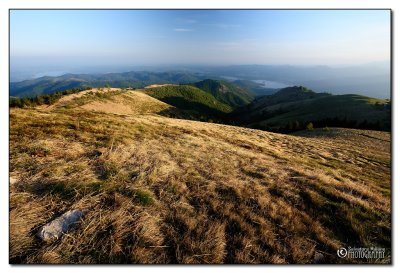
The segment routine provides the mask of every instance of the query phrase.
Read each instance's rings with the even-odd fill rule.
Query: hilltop
[[[186,112],[187,114],[186,118],[206,120],[210,118],[223,118],[225,114],[232,111],[232,107],[226,104],[212,95],[196,87],[188,85],[166,85],[157,87],[146,88],[143,92],[153,97],[178,108]]]
[[[274,94],[257,98],[250,104],[236,110],[231,116],[232,119],[237,120],[238,124],[254,128],[276,131],[290,132],[305,128],[307,124],[311,123],[316,127],[326,127],[326,126],[384,130],[389,131],[391,122],[390,102],[384,100],[358,95],[351,94],[345,95],[334,95],[327,93],[317,93],[303,86],[295,86],[281,89]]]
[[[236,85],[220,80],[215,80],[208,79],[190,84],[206,92],[211,94],[213,96],[218,100],[234,108],[246,105],[250,103],[254,98],[254,94],[247,90],[241,88]]]
[[[173,113],[174,112],[179,113],[178,109],[151,97],[141,92],[131,92],[115,88],[95,88],[75,94],[63,97],[55,103],[49,106],[39,107],[47,110],[56,109],[83,109],[96,112],[103,112],[107,113],[132,115],[139,114],[169,112]]]
[[[10,109],[10,237],[10,263],[298,263],[350,263],[367,262],[391,263],[391,235],[390,134],[386,132],[334,128],[300,132],[295,135],[286,135],[227,125],[171,118],[161,115],[166,111],[181,111],[174,106],[156,99],[141,91],[113,89],[94,89],[64,96],[53,105]],[[58,240],[47,243],[41,242],[34,236],[40,227],[70,209],[86,209],[86,213],[78,225]],[[378,246],[386,248],[386,259],[377,261],[339,259],[336,254],[338,247],[349,246]]]

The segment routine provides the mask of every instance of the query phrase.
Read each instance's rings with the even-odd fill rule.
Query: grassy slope
[[[94,100],[118,100],[119,94],[112,98],[93,98],[79,104],[60,105],[52,108],[26,109],[10,109],[10,175],[19,181],[10,187],[10,262],[18,263],[311,263],[316,252],[322,252],[327,262],[361,262],[337,259],[336,248],[343,246],[382,246],[390,253],[390,137],[388,133],[357,130],[333,129],[328,132],[316,130],[300,136],[283,135],[238,127],[183,120],[172,119],[141,111],[122,115],[89,111],[81,108]],[[39,227],[70,208],[86,208],[90,210],[78,227],[59,240],[49,244],[40,243],[33,237]],[[385,260],[377,262],[390,262],[390,257]]]
[[[169,86],[165,86],[145,89],[144,92],[149,95],[171,105],[184,110],[190,111],[198,115],[221,116],[228,112],[232,111],[232,108],[230,106],[219,101],[214,97],[206,92],[198,88],[192,86],[184,85],[175,86],[174,84]]]
[[[139,91],[122,90],[117,88],[97,88],[89,90],[83,91],[72,95],[63,97],[53,105],[49,106],[44,105],[40,108],[49,110],[54,109],[61,109],[82,108],[88,110],[105,112],[119,114],[134,114],[157,113],[168,111],[174,111],[178,112],[179,110],[169,105],[151,97]]]
[[[235,85],[225,81],[217,80],[206,79],[206,80],[191,84],[191,85],[196,87],[214,96],[218,100],[223,103],[229,105],[234,108],[246,105],[250,103],[254,99],[254,95],[246,90],[242,89]]]
[[[375,103],[383,104],[385,100],[376,99],[358,95],[338,95],[320,98],[307,101],[291,106],[292,110],[290,112],[271,118],[268,122],[275,123],[279,123],[281,124],[297,118],[304,121],[311,120],[317,120],[336,116],[340,118],[348,117],[348,119],[352,119],[361,122],[365,120],[373,122],[377,120],[384,120],[387,116],[386,112],[378,109],[375,105]]]
[[[283,97],[275,97],[278,93],[270,97],[266,97],[256,101],[240,115],[246,117],[245,123],[250,126],[273,127],[285,126],[289,121],[304,121],[302,122],[316,121],[336,117],[340,119],[346,118],[360,123],[364,121],[373,122],[379,121],[389,126],[390,122],[388,111],[380,106],[375,106],[376,103],[381,105],[386,101],[379,99],[371,98],[359,95],[325,95],[311,92],[311,96],[308,98],[300,96],[299,99],[292,95],[293,99]],[[306,96],[308,92],[303,94]]]

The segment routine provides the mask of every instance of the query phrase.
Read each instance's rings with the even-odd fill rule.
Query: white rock
[[[83,216],[83,211],[79,210],[70,210],[54,220],[41,227],[38,232],[37,235],[39,238],[45,241],[49,241],[54,240],[60,238],[63,234],[67,232],[73,224],[77,223],[79,219]]]
[[[323,254],[319,252],[315,252],[313,263],[316,264],[320,264],[325,263],[325,258]]]
[[[10,176],[10,185],[12,185],[18,182],[19,181],[15,178]]]

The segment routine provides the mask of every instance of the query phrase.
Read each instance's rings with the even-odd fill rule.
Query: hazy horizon
[[[136,71],[143,71],[156,72],[173,70],[180,71],[203,68],[245,66],[263,66],[311,68],[314,67],[320,67],[338,69],[345,68],[356,69],[360,67],[364,68],[377,69],[378,73],[381,71],[388,72],[390,71],[390,61],[372,62],[363,64],[347,65],[331,65],[317,64],[313,65],[289,64],[256,64],[258,63],[240,64],[221,65],[213,64],[177,64],[143,65],[82,65],[53,64],[31,65],[33,66],[23,65],[23,60],[19,60],[22,62],[15,65],[11,65],[10,78],[12,82],[29,79],[33,79],[45,76],[59,76],[67,74],[97,74],[118,73]]]
[[[209,75],[243,78],[272,81],[288,84],[302,84],[320,91],[343,93],[351,92],[385,98],[390,96],[391,22],[391,10],[10,10],[10,81],[15,82],[47,76],[59,76],[65,74],[99,74],[135,71],[162,71],[175,70],[205,73]],[[256,71],[245,67],[240,71],[232,71],[223,67],[234,65],[263,65],[271,67]]]

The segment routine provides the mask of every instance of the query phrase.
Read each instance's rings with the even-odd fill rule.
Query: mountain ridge
[[[231,84],[226,85],[220,81],[207,79],[203,81],[186,85],[166,84],[147,86],[142,92],[173,106],[181,112],[169,113],[173,117],[207,121],[212,120],[219,123],[231,124],[271,131],[288,132],[304,129],[311,123],[313,127],[341,127],[382,130],[389,131],[391,127],[391,102],[359,95],[334,95],[327,93],[317,93],[303,86],[296,86],[284,88],[271,95],[257,97],[251,102],[241,100],[239,106],[236,99],[240,99],[240,92],[249,93],[240,89],[233,89]],[[50,103],[55,101],[68,91],[29,99],[10,98],[10,106],[20,106],[41,103]],[[196,85],[206,90],[195,87]]]
[[[182,72],[159,72],[137,71],[131,71],[131,72],[99,74],[72,74],[70,73],[55,77],[46,76],[31,80],[27,80],[20,82],[14,82],[10,83],[10,96],[27,97],[32,97],[40,95],[50,94],[55,92],[73,88],[88,87],[98,87],[111,86],[117,88],[142,88],[150,84],[165,83],[189,83],[201,80],[205,77],[198,74]]]
[[[293,130],[305,129],[310,122],[314,126],[321,127],[340,127],[372,129],[389,131],[391,127],[391,107],[389,101],[354,94],[340,95],[334,95],[327,93],[317,93],[305,87],[299,86],[290,87],[284,88],[274,94],[257,98],[250,105],[236,109],[232,114],[232,119],[237,120],[242,125],[260,129],[285,132],[289,132]]]
[[[231,83],[229,83],[223,80],[218,80],[206,79],[199,82],[189,84],[209,93],[222,102],[229,105],[234,108],[246,105],[250,103],[254,98],[254,94]]]

